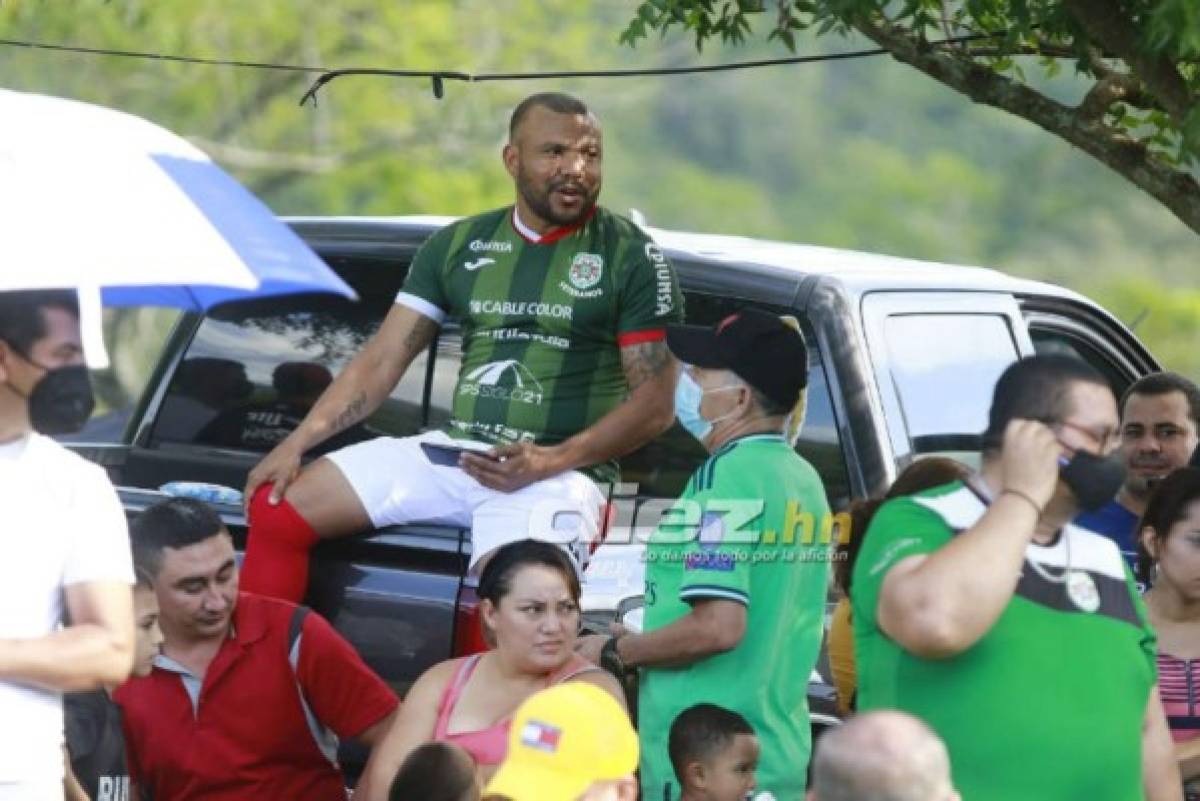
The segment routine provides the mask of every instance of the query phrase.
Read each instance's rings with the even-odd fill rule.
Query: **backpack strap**
[[[308,702],[299,679],[298,670],[304,623],[311,609],[303,605],[297,605],[290,618],[288,636],[288,660],[292,670],[301,706],[311,735],[317,747],[333,766],[338,767],[337,755],[339,742],[337,736],[320,721],[313,712]]]

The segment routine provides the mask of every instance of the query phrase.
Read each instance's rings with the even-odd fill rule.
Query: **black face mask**
[[[1094,511],[1105,505],[1114,498],[1126,479],[1126,469],[1118,453],[1105,458],[1081,450],[1068,462],[1060,467],[1060,477],[1068,487],[1084,511]]]
[[[47,436],[78,432],[91,416],[95,404],[89,375],[86,367],[80,365],[55,368],[48,368],[22,355],[22,359],[42,369],[46,372],[26,397],[31,423],[35,431]],[[9,385],[14,392],[21,393]]]

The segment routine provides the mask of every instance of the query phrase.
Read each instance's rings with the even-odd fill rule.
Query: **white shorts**
[[[375,528],[421,522],[469,528],[473,534],[469,573],[475,574],[479,560],[504,544],[528,538],[550,541],[565,547],[582,573],[592,544],[598,539],[606,498],[594,481],[578,471],[568,471],[507,494],[483,486],[459,468],[432,464],[420,447],[421,442],[487,447],[482,444],[455,440],[440,430],[403,438],[381,437],[332,452],[326,456],[350,482]]]

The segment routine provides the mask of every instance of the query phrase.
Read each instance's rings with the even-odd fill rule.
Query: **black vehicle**
[[[711,324],[750,305],[798,318],[810,347],[809,409],[797,450],[819,470],[834,511],[853,499],[882,491],[909,460],[934,452],[976,461],[994,380],[1011,361],[1034,352],[1071,352],[1101,370],[1118,394],[1137,377],[1158,368],[1154,358],[1118,320],[1077,293],[985,269],[935,264],[855,252],[727,237],[650,231],[676,265],[685,294],[688,323]],[[227,304],[206,316],[186,313],[177,323],[119,444],[78,445],[76,450],[107,468],[131,515],[162,497],[156,488],[173,481],[205,482],[241,490],[248,470],[300,420],[320,391],[380,325],[419,245],[448,219],[433,218],[291,220],[292,227],[360,294],[360,303],[320,294]],[[428,666],[470,648],[474,594],[462,582],[471,547],[467,530],[413,524],[389,528],[318,546],[307,603],[327,617],[401,695]],[[375,414],[324,449],[379,435],[406,436],[445,424],[461,360],[459,331],[449,322]],[[706,454],[677,426],[623,461],[621,492],[636,499],[676,497]],[[598,628],[611,618],[621,601],[641,590],[636,557],[602,548],[593,563],[585,589],[585,613]],[[239,504],[217,504],[241,548],[246,526]],[[832,692],[823,682],[811,684],[814,712],[832,712]]]

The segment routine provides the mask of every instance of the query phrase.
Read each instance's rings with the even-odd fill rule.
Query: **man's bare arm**
[[[1020,577],[1027,544],[1032,540],[1043,509],[1056,487],[1058,446],[1054,433],[1038,421],[1013,420],[1006,429],[1001,462],[1003,489],[977,523],[931,554],[906,556],[890,568],[882,581],[876,615],[882,631],[908,651],[926,659],[948,657],[972,647],[995,623],[1012,597]]]
[[[438,323],[422,314],[401,304],[392,307],[379,330],[322,394],[298,427],[250,472],[244,493],[247,504],[260,484],[273,482],[272,500],[278,501],[299,472],[302,455],[309,449],[366,418],[379,406],[397,384],[415,357],[429,346],[438,328]]]
[[[496,447],[492,453],[505,458],[499,461],[468,454],[462,457],[462,468],[483,485],[508,493],[534,482],[562,472],[605,462],[637,449],[670,427],[675,417],[674,396],[678,365],[663,341],[626,346],[621,349],[622,365],[630,391],[628,397],[617,407],[588,428],[555,446],[541,447],[526,443]]]
[[[69,753],[64,745],[63,749],[64,765],[64,801],[91,801],[86,792],[79,782],[73,771]]]
[[[673,358],[664,340],[627,346],[621,349],[622,368],[631,393],[647,381],[655,378],[673,364]],[[672,384],[672,394],[675,389]],[[673,411],[673,401],[671,405]]]
[[[0,640],[0,679],[65,692],[89,690],[123,683],[133,667],[134,651],[134,621],[131,587],[124,582],[86,582],[65,587],[66,605],[71,625],[43,638]]]
[[[431,319],[398,303],[392,307],[380,328],[323,393],[300,425],[288,438],[305,451],[362,420],[374,411],[394,388],[415,357],[428,347],[439,325]]]
[[[653,631],[636,634],[623,634],[617,644],[618,654],[628,667],[676,668],[685,667],[701,660],[736,648],[744,638],[748,614],[745,606],[735,601],[722,599],[708,599],[694,603],[690,612],[669,624]],[[579,639],[578,651],[586,658],[598,664],[602,646],[608,638],[603,635],[591,635]]]
[[[622,366],[630,392],[625,401],[590,427],[559,445],[565,465],[562,469],[573,469],[603,462],[622,456],[637,449],[668,429],[675,419],[674,394],[679,367],[664,340],[622,347],[621,352]]]
[[[1150,693],[1143,722],[1142,737],[1143,749],[1143,783],[1146,801],[1183,801],[1181,774],[1157,684]]]

